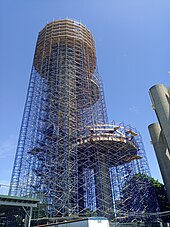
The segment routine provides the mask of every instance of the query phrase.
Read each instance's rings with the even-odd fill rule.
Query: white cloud
[[[15,138],[11,136],[12,137],[10,137],[7,139],[3,141],[0,141],[0,159],[5,159],[11,157],[13,157],[16,149],[16,143]]]
[[[128,110],[131,112],[136,113],[138,112],[138,108],[135,106],[131,106],[131,108],[130,106]]]
[[[0,144],[0,194],[4,194],[4,195],[8,193],[11,176],[12,169],[13,165],[14,155],[15,157],[16,143],[16,138],[13,136],[8,136],[10,137],[3,141],[1,139]]]
[[[0,183],[0,194],[3,195],[7,195],[9,190],[9,181],[5,180],[1,180]]]

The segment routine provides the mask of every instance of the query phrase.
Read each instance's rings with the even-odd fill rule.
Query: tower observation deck
[[[70,216],[74,215],[83,216],[92,215],[105,216],[111,218],[122,216],[122,213],[133,212],[133,216],[138,212],[149,211],[153,212],[155,208],[154,195],[152,196],[151,189],[146,177],[150,174],[141,139],[139,133],[130,127],[126,127],[122,124],[108,123],[102,81],[97,70],[96,55],[94,39],[88,29],[80,23],[72,20],[58,20],[48,24],[39,32],[35,53],[29,86],[14,165],[9,194],[13,195],[33,197],[41,200],[40,207],[35,216],[40,217]],[[139,179],[143,176],[142,181]]]

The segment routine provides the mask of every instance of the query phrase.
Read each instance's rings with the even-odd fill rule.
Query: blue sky
[[[162,83],[169,87],[170,53],[170,0],[28,0],[0,0],[0,7],[0,93],[0,183],[9,184],[19,133],[29,80],[36,41],[39,32],[46,24],[54,19],[59,19],[70,18],[80,21],[89,28],[95,38],[99,72],[103,79],[108,114],[110,121],[114,120],[118,123],[122,121],[135,127],[141,132],[152,175],[156,179],[162,180],[152,146],[147,128],[149,124],[157,121],[151,106],[151,102],[148,93],[149,88],[155,84]]]

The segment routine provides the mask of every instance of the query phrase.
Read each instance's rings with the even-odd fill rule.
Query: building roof
[[[21,207],[37,207],[37,203],[40,201],[37,199],[27,198],[23,197],[9,196],[4,195],[0,195],[0,212],[4,212],[12,210],[16,210]]]

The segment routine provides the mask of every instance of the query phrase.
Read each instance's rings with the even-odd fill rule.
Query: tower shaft
[[[65,20],[53,22],[47,25],[39,34],[34,58],[33,67],[23,120],[25,123],[22,124],[17,154],[12,177],[10,194],[17,195],[27,195],[35,197],[40,197],[47,206],[48,213],[52,216],[65,216],[73,214],[85,214],[87,208],[91,210],[102,209],[108,209],[112,204],[111,186],[110,189],[110,204],[103,206],[102,197],[105,191],[98,193],[94,175],[100,174],[102,178],[102,171],[95,170],[93,161],[97,162],[97,157],[93,160],[84,156],[85,150],[80,151],[77,147],[77,140],[86,135],[88,130],[87,126],[97,124],[105,124],[107,121],[104,99],[102,92],[101,80],[96,70],[96,59],[94,41],[89,31],[82,25],[73,21]],[[94,184],[92,191],[87,190],[87,185],[92,186],[90,185]],[[100,205],[94,205],[97,204],[100,199]]]

